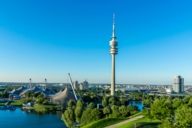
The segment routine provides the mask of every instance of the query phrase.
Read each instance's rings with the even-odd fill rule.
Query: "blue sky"
[[[117,83],[139,83],[162,84],[171,84],[174,76],[179,74],[183,76],[186,84],[192,84],[192,30],[192,2],[189,0],[16,0],[0,0],[0,81],[27,81],[30,77],[35,81],[42,81],[46,77],[49,82],[67,82],[67,74],[69,71],[74,79],[81,81],[85,79],[91,82],[110,82],[111,62],[111,57],[109,53],[109,41],[111,37],[112,23],[112,15],[115,11],[116,17],[116,21],[117,35],[119,43],[119,53],[117,56]]]

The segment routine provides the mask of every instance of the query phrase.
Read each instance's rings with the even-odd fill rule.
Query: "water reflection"
[[[64,124],[61,120],[60,117],[61,117],[61,113],[55,113],[43,114],[39,114],[29,111],[26,112],[21,110],[22,109],[17,109],[14,111],[4,110],[0,110],[0,128],[66,128]]]

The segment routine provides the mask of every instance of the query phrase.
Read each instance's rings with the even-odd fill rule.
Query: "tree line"
[[[146,104],[146,106],[148,106],[144,111],[145,115],[150,118],[153,119],[157,119],[163,122],[162,123],[160,126],[160,128],[192,128],[192,96],[187,96],[183,97],[153,97],[155,98],[149,97],[144,100],[144,104]]]
[[[75,126],[83,126],[88,124],[94,121],[96,121],[100,119],[109,118],[125,118],[134,114],[138,112],[137,108],[132,106],[128,106],[127,103],[128,102],[127,98],[123,97],[103,97],[102,100],[102,104],[97,104],[93,102],[84,102],[81,100],[77,100],[79,101],[75,102],[71,100],[68,103],[66,109],[63,114],[62,117],[62,118],[67,126],[67,127],[71,128]]]

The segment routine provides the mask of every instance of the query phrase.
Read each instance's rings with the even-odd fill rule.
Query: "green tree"
[[[37,97],[35,101],[35,102],[39,104],[43,104],[43,103],[45,100],[45,98],[41,97]]]
[[[150,98],[146,98],[148,99],[144,99],[143,102],[144,106],[146,107],[150,107],[150,106],[152,102]]]
[[[96,107],[94,103],[92,102],[88,104],[87,108],[88,108],[92,109]]]
[[[112,97],[109,98],[109,103],[112,107],[112,105],[116,105],[116,98],[112,96]]]
[[[101,112],[96,108],[92,109],[88,108],[83,112],[81,119],[81,124],[84,125],[88,124],[89,123],[97,120],[100,119],[101,115]]]
[[[175,98],[175,100],[174,98],[172,102],[174,103],[172,105],[174,109],[177,109],[182,103],[181,99],[177,98]]]
[[[192,107],[192,97],[190,97],[190,98],[187,105],[190,107]]]
[[[151,112],[150,114],[150,109],[149,108],[145,108],[142,112],[145,116],[146,117],[150,119],[152,119]]]
[[[75,109],[76,104],[75,101],[71,100],[69,100],[67,104],[67,107],[70,108]]]
[[[165,119],[160,126],[160,128],[175,128],[174,124],[170,121],[167,119]]]
[[[75,105],[76,105],[74,101],[73,100],[69,100],[67,104],[67,109],[65,110],[63,116],[62,114],[62,118],[67,126],[68,127],[70,128],[73,127],[73,126],[75,122],[75,111],[74,113]]]
[[[114,96],[111,96],[108,101],[108,102],[110,106],[114,105],[118,105],[119,106],[121,104],[119,100],[120,99]]]
[[[120,104],[122,105],[126,105],[127,101],[127,98],[125,97],[120,97]]]
[[[108,97],[103,97],[102,102],[102,106],[104,107],[108,106]]]
[[[155,99],[155,100],[151,106],[150,113],[153,118],[157,119],[162,120],[166,118],[170,115],[171,111],[170,113],[170,108],[171,106],[169,101],[166,101],[165,103],[165,99],[161,98],[163,99]]]
[[[68,126],[66,127],[72,128],[75,121],[75,117],[74,110],[70,107],[68,107],[66,111],[65,109],[65,113],[64,111],[63,117],[62,117],[65,122],[65,124]]]
[[[177,109],[175,113],[175,117],[176,125],[177,128],[191,128],[192,126],[192,117],[191,119],[192,115],[192,108],[187,106],[188,105],[183,105]]]
[[[115,105],[113,105],[111,106],[112,114],[111,113],[110,117],[115,118],[119,117],[120,116],[119,107]]]
[[[188,95],[184,97],[183,101],[186,105],[188,103],[191,97],[191,96]]]
[[[127,108],[130,113],[130,115],[132,115],[136,114],[137,110],[137,108],[133,106],[129,106],[131,105],[127,106]]]
[[[119,112],[123,118],[124,117],[125,117],[129,115],[129,112],[128,107],[127,107],[123,105],[119,107]]]
[[[173,121],[174,117],[174,110],[172,104],[172,100],[173,99],[169,98],[165,100],[163,106],[164,110],[166,111],[165,115],[170,121],[172,119]]]
[[[76,120],[79,124],[80,122],[83,111],[84,106],[82,101],[80,100],[78,100],[76,105],[75,112]]]
[[[111,108],[109,106],[105,106],[107,107],[103,108],[103,113],[106,117],[110,116],[108,115],[111,114]]]

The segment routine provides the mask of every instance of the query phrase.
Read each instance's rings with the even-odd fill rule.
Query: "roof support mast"
[[[73,94],[74,92],[75,99],[77,102],[78,98],[77,96],[74,88],[72,79],[70,73],[68,73],[69,78],[70,80],[70,84],[72,88]]]

